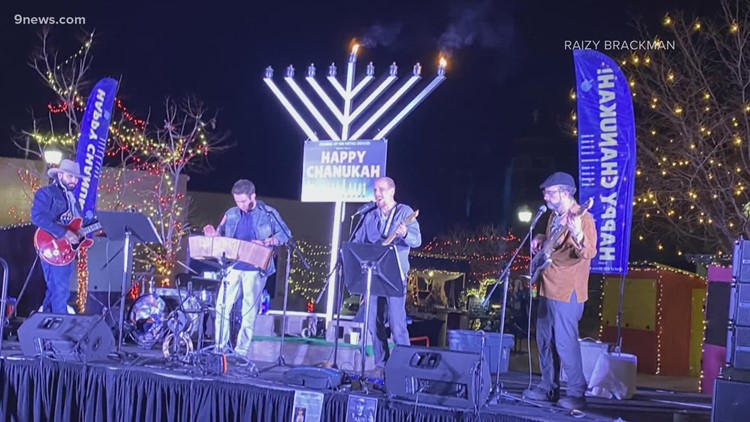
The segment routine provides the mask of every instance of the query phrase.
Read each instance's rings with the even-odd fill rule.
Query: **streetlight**
[[[517,215],[519,220],[523,223],[529,223],[533,217],[533,213],[527,205],[525,205],[520,208],[519,207],[518,213]]]
[[[46,163],[51,166],[58,166],[61,162],[63,157],[63,153],[61,151],[53,149],[46,149],[43,153],[43,157]]]

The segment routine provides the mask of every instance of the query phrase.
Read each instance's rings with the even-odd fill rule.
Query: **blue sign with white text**
[[[102,173],[104,157],[106,149],[108,135],[118,83],[116,79],[104,78],[97,83],[90,94],[84,114],[81,126],[81,132],[78,144],[76,159],[80,166],[84,177],[78,185],[75,191],[75,195],[81,206],[84,216],[92,218],[96,209],[98,185]]]
[[[323,141],[306,141],[304,147],[301,201],[306,202],[367,202],[373,199],[372,187],[375,179],[386,176],[387,140],[375,140],[335,141],[325,140]]]
[[[593,50],[574,50],[577,89],[579,158],[579,197],[582,203],[592,197],[595,202],[591,212],[596,222],[598,237],[597,247],[598,253],[592,263],[591,271],[595,273],[618,274],[627,274],[631,233],[636,166],[636,140],[633,108],[629,82],[617,64],[608,56]]]

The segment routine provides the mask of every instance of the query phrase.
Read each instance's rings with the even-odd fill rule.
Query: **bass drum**
[[[146,294],[141,296],[132,304],[128,313],[128,320],[131,325],[130,333],[134,341],[141,347],[150,348],[163,339],[168,332],[184,334],[190,337],[197,331],[200,320],[201,305],[197,298],[188,295],[184,301],[180,310],[180,299],[176,296],[161,295],[157,294]]]

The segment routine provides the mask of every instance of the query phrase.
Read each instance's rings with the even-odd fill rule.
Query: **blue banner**
[[[118,84],[116,80],[109,78],[104,78],[96,84],[89,97],[81,125],[81,133],[78,143],[76,158],[81,168],[84,177],[76,188],[75,195],[82,208],[84,216],[88,218],[93,217],[96,207],[98,186],[102,171],[107,142],[108,133]]]
[[[591,211],[596,222],[598,234],[598,253],[592,264],[591,271],[595,273],[627,274],[631,233],[636,165],[636,137],[632,98],[628,80],[614,61],[602,53],[592,50],[574,50],[574,56],[577,85],[580,201],[594,198],[595,204]]]
[[[306,141],[304,147],[301,201],[306,202],[367,202],[373,200],[372,186],[375,179],[386,175],[387,141],[382,140],[326,141]]]

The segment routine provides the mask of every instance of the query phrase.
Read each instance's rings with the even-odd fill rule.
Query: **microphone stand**
[[[339,301],[343,296],[343,289],[342,268],[341,250],[338,250],[337,259],[334,267],[337,277],[337,290],[334,296],[334,305],[337,305]],[[336,313],[336,321],[334,329],[334,359],[332,364],[332,368],[337,369],[338,348],[340,324],[341,308]],[[361,217],[352,231],[352,224],[355,217],[359,215],[363,216],[373,210],[373,208],[365,212],[356,213],[351,216],[349,242],[353,240],[354,236],[361,226],[363,222],[364,218]],[[320,303],[323,294],[329,285],[331,279],[330,273],[325,285],[321,291],[315,303]]]
[[[277,359],[276,364],[263,370],[266,371],[276,367],[280,367],[287,366],[283,355],[284,354],[285,336],[287,317],[288,296],[290,268],[291,264],[291,251],[299,258],[306,270],[311,268],[309,264],[290,233],[284,224],[280,220],[276,213],[269,211],[263,203],[258,202],[257,206],[267,213],[271,214],[287,238],[287,254],[285,278],[285,285],[283,309],[282,315],[281,342],[279,351],[279,355]]]
[[[499,358],[501,359],[503,351],[503,346],[505,323],[507,304],[507,297],[509,285],[511,267],[514,261],[527,241],[530,240],[533,229],[544,212],[539,212],[530,225],[527,233],[522,241],[516,249],[500,275],[499,280],[503,280],[503,293],[502,308],[500,322],[500,339]],[[499,369],[496,374],[496,380],[494,390],[494,394],[491,394],[489,401],[496,401],[499,396],[504,395],[501,391],[500,373]],[[490,292],[482,303],[482,307],[488,307],[491,297],[498,285],[499,284],[495,284]]]

